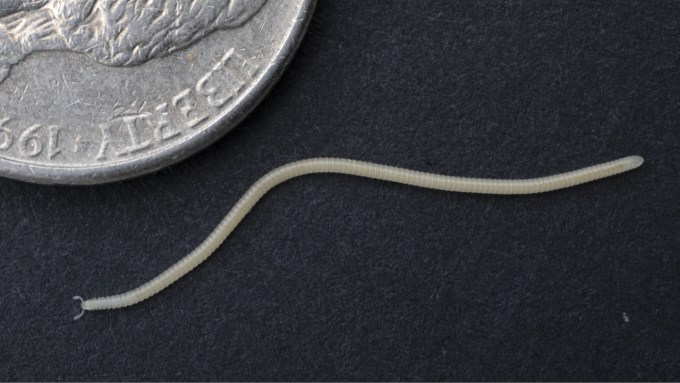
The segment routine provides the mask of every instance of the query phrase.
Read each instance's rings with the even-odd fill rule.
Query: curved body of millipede
[[[511,180],[469,178],[441,175],[346,159],[330,158],[316,158],[298,161],[280,167],[268,173],[260,179],[246,192],[214,230],[198,247],[164,272],[146,283],[130,291],[121,294],[85,300],[80,297],[73,297],[81,301],[81,313],[74,318],[79,319],[85,311],[123,308],[143,301],[163,290],[203,262],[217,249],[261,198],[274,187],[290,179],[305,175],[319,173],[337,173],[399,183],[424,188],[454,192],[506,195],[517,195],[541,193],[570,187],[625,172],[637,168],[644,162],[640,156],[630,156],[621,159],[565,173],[539,178]]]

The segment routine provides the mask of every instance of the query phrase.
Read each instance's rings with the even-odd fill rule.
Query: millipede
[[[81,312],[73,319],[79,319],[86,311],[116,309],[134,305],[151,297],[166,288],[205,261],[226,239],[263,196],[276,186],[291,179],[305,175],[324,173],[342,174],[398,183],[423,188],[452,192],[503,195],[521,195],[543,193],[571,187],[629,171],[642,165],[644,159],[639,156],[630,156],[616,160],[572,171],[549,176],[527,179],[491,179],[460,177],[430,173],[372,163],[340,158],[314,158],[293,162],[270,171],[251,186],[213,231],[198,247],[158,276],[136,288],[120,294],[87,299],[77,296],[73,298],[80,301]]]

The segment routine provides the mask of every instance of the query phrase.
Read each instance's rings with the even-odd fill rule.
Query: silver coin
[[[279,76],[295,50],[307,26],[316,0],[6,0],[0,8],[0,175],[27,181],[52,184],[91,184],[118,180],[151,172],[187,157],[216,140],[236,125],[260,100]]]

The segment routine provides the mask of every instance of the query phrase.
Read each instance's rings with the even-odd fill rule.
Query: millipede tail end
[[[644,158],[640,156],[636,155],[627,158],[628,160],[628,169],[630,170],[635,169],[641,166],[644,162]]]

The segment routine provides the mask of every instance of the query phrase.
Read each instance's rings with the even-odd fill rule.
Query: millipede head
[[[78,320],[79,319],[84,315],[85,311],[84,307],[83,309],[84,300],[82,297],[78,296],[74,296],[73,298],[74,300],[78,300],[81,302],[80,305],[81,309],[80,313],[75,316],[74,315],[74,320]]]

